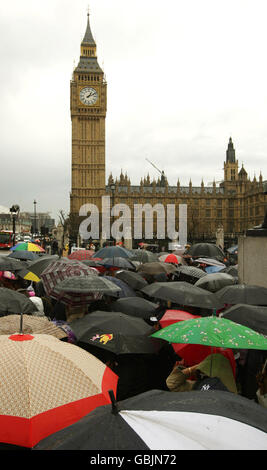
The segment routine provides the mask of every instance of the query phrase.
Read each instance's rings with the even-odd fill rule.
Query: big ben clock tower
[[[70,103],[72,127],[72,163],[71,180],[70,213],[78,215],[81,206],[88,203],[95,204],[100,210],[101,204],[101,197],[105,192],[105,126],[107,95],[107,87],[103,72],[98,63],[96,51],[96,44],[91,32],[88,12],[87,17],[87,26],[85,34],[81,44],[80,60],[76,68],[74,69],[70,87]]]

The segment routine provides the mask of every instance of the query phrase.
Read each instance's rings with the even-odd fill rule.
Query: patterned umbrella
[[[61,281],[55,286],[51,296],[60,299],[63,303],[74,306],[84,305],[93,300],[99,300],[104,294],[117,297],[121,289],[119,286],[114,285],[114,283],[104,277],[100,277],[93,275],[88,275],[84,276],[71,276]]]
[[[78,250],[68,255],[68,259],[72,259],[81,261],[91,259],[95,252],[94,250]]]
[[[67,335],[65,331],[57,326],[51,321],[46,317],[42,317],[24,314],[23,317],[22,328],[23,334],[49,334],[54,336],[59,339],[67,338]],[[8,335],[15,334],[20,332],[21,324],[21,315],[16,314],[14,315],[10,315],[4,316],[0,318],[0,335]]]
[[[110,403],[108,390],[112,389],[115,395],[118,377],[104,364],[86,351],[72,344],[63,342],[52,336],[44,334],[28,335],[18,335],[0,335],[0,410],[0,442],[26,447],[33,447],[42,439],[59,430],[74,423],[98,406]]]
[[[61,258],[61,259],[54,261],[47,266],[45,270],[41,274],[41,278],[43,282],[44,288],[47,294],[48,295],[57,299],[61,296],[54,290],[57,284],[67,278],[75,276],[78,277],[82,277],[90,275],[94,275],[97,276],[98,274],[96,270],[86,265],[79,261],[66,259]]]
[[[19,242],[19,243],[12,247],[11,250],[12,251],[23,251],[40,252],[45,252],[45,250],[40,246],[34,243],[30,242]]]
[[[251,329],[238,324],[226,319],[213,316],[205,317],[187,320],[170,325],[156,332],[151,336],[163,339],[171,343],[199,344],[234,349],[254,349],[267,350],[267,338]]]

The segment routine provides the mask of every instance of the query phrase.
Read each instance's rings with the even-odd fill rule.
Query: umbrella
[[[166,263],[162,262],[153,262],[149,263],[145,263],[140,265],[137,269],[138,272],[144,272],[142,273],[153,275],[163,273],[170,274],[168,273],[172,273],[177,269],[171,264]]]
[[[111,304],[111,308],[113,311],[120,312],[140,318],[147,319],[156,315],[159,306],[158,305],[140,297],[125,297],[117,300]]]
[[[105,258],[97,263],[100,265],[102,265],[106,267],[112,267],[124,269],[133,270],[135,271],[136,269],[135,265],[128,259],[127,258],[119,257],[114,257],[112,258]]]
[[[225,268],[225,264],[215,259],[209,258],[198,258],[193,260],[196,262],[210,266],[214,266],[218,267]]]
[[[95,253],[92,257],[92,259],[97,258],[103,258],[101,259],[108,258],[117,257],[132,258],[133,255],[131,251],[119,246],[109,246],[102,248]]]
[[[189,283],[181,281],[175,281],[171,282],[155,282],[141,289],[141,292],[152,298],[160,299],[173,302],[182,305],[187,305],[205,308],[210,309],[216,308],[220,308],[224,305],[217,299],[216,295]]]
[[[207,266],[204,268],[206,273],[209,274],[216,273],[224,271],[224,268],[221,266]]]
[[[248,327],[266,336],[267,336],[267,307],[259,306],[244,304],[237,304],[221,312],[220,316],[224,318]]]
[[[42,334],[30,335],[20,335],[0,335],[0,381],[1,385],[0,402],[0,442],[26,447],[32,447],[48,435],[74,423],[87,414],[95,407],[110,403],[108,390],[112,389],[115,395],[118,377],[107,367],[96,358],[75,345],[63,342],[51,335]]]
[[[136,295],[135,291],[126,283],[120,279],[118,279],[114,276],[104,276],[104,278],[108,280],[120,288],[120,292],[119,290],[116,294],[115,292],[115,296],[120,298],[131,297],[135,297]]]
[[[195,286],[197,286],[207,290],[211,292],[216,292],[225,286],[229,285],[233,285],[236,284],[236,279],[230,275],[226,273],[211,273],[213,274],[208,274],[203,278],[199,279],[195,284]]]
[[[55,288],[59,282],[69,277],[77,276],[78,277],[87,276],[90,274],[97,275],[98,273],[92,268],[83,264],[82,262],[75,260],[70,260],[66,258],[61,258],[61,259],[53,261],[49,264],[41,274],[41,278],[43,282],[44,288],[48,296],[53,296],[58,299],[58,294],[55,290]]]
[[[14,251],[7,255],[7,258],[22,260],[26,260],[31,261],[38,260],[40,259],[39,255],[35,252],[23,250],[21,251]]]
[[[170,325],[154,333],[152,337],[160,338],[172,343],[198,344],[235,349],[254,349],[267,350],[267,338],[253,330],[223,318],[214,316],[205,317],[187,320]]]
[[[180,266],[178,267],[177,267],[174,275],[174,279],[177,280],[186,281],[190,282],[194,284],[198,280],[206,276],[206,274],[203,270],[193,266]]]
[[[227,252],[231,254],[235,253],[236,255],[238,252],[238,245],[235,245],[227,249]]]
[[[133,249],[135,250],[131,250],[133,254],[133,257],[130,259],[133,261],[139,261],[142,263],[154,262],[158,260],[158,258],[156,254],[151,252],[147,250],[141,249]]]
[[[23,294],[14,290],[4,287],[0,287],[0,316],[3,316],[11,314],[27,314],[31,315],[37,312],[37,308],[31,300]]]
[[[59,299],[66,304],[74,306],[84,305],[93,300],[99,300],[104,294],[118,297],[117,296],[120,291],[120,287],[114,285],[114,283],[104,277],[100,277],[93,275],[88,275],[84,276],[72,276],[64,279],[56,284],[51,294],[51,297]]]
[[[233,276],[233,277],[237,277],[238,279],[238,265],[234,265],[236,266],[229,266],[223,269],[221,272],[224,272]]]
[[[158,257],[159,261],[164,262],[173,263],[181,265],[186,265],[186,263],[183,257],[178,255],[179,254],[171,253],[173,254],[168,253],[160,256]]]
[[[68,255],[68,259],[72,259],[81,261],[91,259],[95,252],[94,250],[77,250]]]
[[[147,281],[139,274],[135,272],[129,271],[121,270],[116,272],[115,277],[123,281],[135,290],[139,290],[148,285]]]
[[[13,272],[14,271],[18,271],[24,268],[25,266],[25,265],[22,261],[15,259],[10,258],[7,256],[6,256],[0,259],[0,271],[9,271]]]
[[[59,339],[67,338],[67,335],[65,331],[57,326],[51,321],[46,317],[42,317],[24,314],[22,318],[22,328],[23,334],[49,334],[54,336]],[[19,333],[21,329],[21,315],[14,314],[0,317],[0,335],[9,335]]]
[[[231,364],[234,376],[236,371],[236,367],[234,355],[231,349],[227,349],[218,347],[204,345],[200,344],[196,344],[172,343],[172,346],[176,354],[185,360],[185,361],[189,366],[197,364],[208,356],[213,353],[217,353],[221,354],[227,358]],[[174,323],[190,319],[201,318],[201,317],[193,315],[187,312],[179,310],[166,310],[165,314],[162,317],[159,322],[161,327],[164,328]]]
[[[267,305],[267,288],[262,286],[241,284],[236,284],[234,285],[226,286],[216,292],[217,297],[219,298],[222,303],[227,304],[237,304],[242,303],[254,305]]]
[[[214,244],[210,243],[198,243],[191,245],[185,253],[186,255],[190,255],[192,257],[196,258],[202,257],[213,258],[220,261],[224,261],[225,257],[224,253],[221,248]]]
[[[80,319],[74,320],[71,324],[72,329],[77,339],[77,344],[81,346],[86,344],[97,347],[117,355],[126,354],[152,354],[157,352],[162,343],[154,342],[150,336],[154,329],[146,323],[143,319],[134,317],[120,312],[115,312],[95,311]]]
[[[31,242],[20,242],[11,248],[11,251],[23,251],[40,252],[44,252],[45,254],[45,251],[41,246]]]
[[[53,262],[60,259],[58,255],[46,255],[48,256],[39,257],[39,255],[37,260],[31,262],[27,267],[28,268],[22,271],[18,274],[26,280],[34,281],[35,282],[39,282],[41,277],[42,272]]]
[[[111,405],[107,405],[96,409],[76,423],[46,438],[36,446],[36,450],[110,450],[114,451],[123,450],[155,450],[238,450],[267,449],[267,410],[252,401],[233,393],[217,390],[206,392],[200,391],[177,393],[159,390],[152,390]],[[156,455],[162,465],[172,463],[174,456],[166,455]],[[145,462],[143,453],[140,457],[140,463]],[[153,456],[147,455],[151,464]]]

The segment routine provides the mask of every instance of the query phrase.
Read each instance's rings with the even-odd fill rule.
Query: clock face
[[[98,94],[96,90],[94,88],[90,87],[84,87],[80,92],[80,99],[82,103],[87,105],[91,105],[95,104],[98,98]]]

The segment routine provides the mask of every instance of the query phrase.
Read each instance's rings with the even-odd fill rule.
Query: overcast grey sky
[[[260,171],[267,180],[267,78],[266,55],[267,33],[266,22],[267,4],[266,0],[110,0],[13,0],[9,3],[0,0],[0,51],[1,63],[0,86],[0,130],[1,152],[0,205],[9,207],[14,203],[20,204],[21,210],[33,211],[33,200],[37,200],[37,211],[49,211],[56,219],[60,210],[69,211],[71,155],[70,81],[74,65],[79,61],[80,45],[86,29],[88,4],[90,8],[90,24],[97,46],[99,64],[104,69],[108,85],[108,106],[106,122],[106,179],[112,170],[113,176],[119,176],[121,169],[130,176],[132,184],[139,184],[140,178],[148,173],[156,178],[160,175],[145,159],[150,160],[167,175],[169,184],[176,184],[179,176],[181,185],[188,185],[191,176],[193,185],[199,186],[203,177],[204,184],[223,178],[223,164],[229,137],[232,136],[240,168],[243,162],[250,177],[259,177]]]

